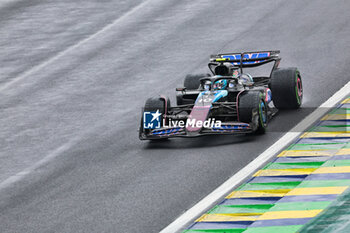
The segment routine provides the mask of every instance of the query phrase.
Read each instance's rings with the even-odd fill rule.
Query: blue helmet
[[[216,90],[222,90],[226,88],[227,86],[227,80],[223,79],[216,81],[213,86],[213,89]]]

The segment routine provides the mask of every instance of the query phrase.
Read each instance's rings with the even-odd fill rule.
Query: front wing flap
[[[149,133],[145,134],[145,132],[139,139],[156,139],[176,137],[195,137],[207,135],[231,135],[245,133],[249,133],[253,131],[250,124],[239,122],[232,122],[230,123],[222,123],[220,127],[203,127],[200,131],[196,132],[188,132],[185,127],[166,127],[158,129],[152,129]]]

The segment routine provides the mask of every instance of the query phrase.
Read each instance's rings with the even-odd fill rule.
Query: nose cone
[[[193,132],[198,132],[201,130],[205,120],[206,120],[210,110],[211,106],[194,106],[187,120],[186,130],[190,133]]]

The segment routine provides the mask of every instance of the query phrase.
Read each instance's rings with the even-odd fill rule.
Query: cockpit
[[[206,78],[202,83],[202,87],[206,90],[219,90],[232,89],[236,89],[241,86],[243,85],[247,85],[255,83],[251,75],[247,73],[241,73],[239,72],[239,68],[230,63],[222,63],[218,65],[213,69],[214,76],[210,78]]]

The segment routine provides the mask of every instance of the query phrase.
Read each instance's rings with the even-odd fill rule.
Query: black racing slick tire
[[[210,74],[196,74],[192,75],[190,74],[186,76],[184,80],[184,85],[183,85],[186,89],[187,90],[197,90],[200,86],[200,80],[201,78],[210,77]],[[194,104],[195,101],[197,97],[197,95],[177,95],[176,100],[178,107],[179,105]]]
[[[303,89],[301,77],[300,73],[297,68],[280,68],[282,69],[277,69],[272,72],[271,77],[270,90],[271,88],[273,102],[276,108],[281,109],[297,109],[301,106],[302,102],[303,94]]]
[[[238,114],[239,118],[238,121],[246,123],[250,123],[252,127],[254,133],[261,134],[265,133],[268,121],[267,110],[267,105],[265,101],[261,92],[257,91],[251,91],[242,94],[239,98],[239,110]]]
[[[200,80],[201,78],[210,77],[210,74],[200,74],[190,75],[190,74],[186,76],[184,82],[184,87],[188,90],[197,90],[199,88],[200,84]]]
[[[166,104],[164,99],[160,97],[152,97],[154,98],[149,98],[147,99],[145,104],[144,111],[148,112],[160,110],[158,111],[162,113],[163,114],[167,113],[166,112],[165,105]],[[169,98],[166,98],[168,108],[169,106],[170,108],[170,102]]]
[[[139,132],[139,138],[142,139],[146,139],[145,136],[149,131],[149,129],[144,129],[143,122],[144,122],[143,115],[144,115],[143,112],[156,112],[158,109],[161,114],[162,114],[162,118],[163,120],[164,114],[167,114],[167,109],[165,108],[170,108],[171,106],[170,99],[168,98],[165,99],[160,97],[153,97],[147,99],[142,113],[141,122]],[[163,122],[164,121],[161,121],[161,125]]]

